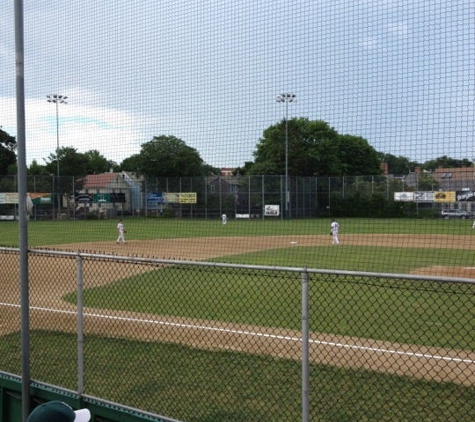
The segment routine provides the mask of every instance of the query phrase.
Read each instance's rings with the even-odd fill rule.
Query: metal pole
[[[285,130],[285,218],[289,220],[289,201],[288,178],[288,101],[286,101],[286,107]]]
[[[57,170],[57,175],[58,197],[58,207],[57,218],[59,221],[60,217],[60,206],[61,202],[60,191],[61,191],[60,186],[60,177],[59,156],[59,120],[58,105],[58,101],[55,102],[56,110],[56,134],[57,146],[56,150]]]
[[[302,422],[309,422],[309,317],[308,313],[309,299],[309,275],[305,268],[301,275],[302,295]]]
[[[60,178],[59,155],[59,104],[67,104],[67,96],[60,95],[56,94],[47,95],[47,101],[50,103],[54,103],[56,108],[56,140],[57,146],[56,150],[57,170],[57,175],[58,197],[58,206],[57,219],[61,218],[60,217],[61,198],[60,195]]]
[[[285,114],[285,208],[284,210],[285,218],[288,219],[290,218],[289,204],[290,200],[288,177],[288,107],[289,103],[296,101],[296,94],[284,93],[286,94],[279,94],[275,100],[280,103],[285,103],[286,107]]]
[[[84,340],[83,327],[84,323],[83,300],[83,267],[82,258],[78,252],[76,261],[77,263],[77,337],[77,341],[78,376],[78,394],[84,394]]]
[[[16,80],[17,146],[18,156],[17,161],[19,216],[19,261],[21,316],[21,355],[22,419],[25,422],[29,414],[30,404],[30,347],[29,324],[29,291],[28,268],[28,237],[26,200],[27,190],[26,151],[26,136],[24,66],[24,39],[23,0],[15,0],[14,9],[15,20]]]

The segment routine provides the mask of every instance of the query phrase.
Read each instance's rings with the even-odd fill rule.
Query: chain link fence
[[[145,180],[123,171],[113,177],[100,177],[109,175],[95,175],[94,184],[83,178],[32,175],[28,177],[28,191],[33,203],[30,218],[34,220],[55,219],[84,219],[113,218],[118,215],[137,216],[161,216],[189,218],[218,218],[224,213],[231,218],[284,218],[287,205],[289,216],[293,218],[309,218],[317,216],[382,217],[422,216],[427,217],[437,217],[444,204],[432,201],[404,202],[394,200],[396,192],[435,192],[441,188],[432,175],[412,173],[406,176],[378,175],[369,176],[309,177],[288,177],[289,203],[285,203],[285,177],[281,175],[187,177],[165,177]],[[18,198],[15,193],[17,188],[16,177],[2,176],[0,180],[0,203],[0,218],[14,218],[18,213]],[[471,202],[465,201],[460,202],[460,208],[473,212]],[[466,179],[459,187],[447,186],[449,190],[462,189],[461,186],[471,186],[471,180]],[[274,210],[278,207],[279,213],[265,213],[269,206]]]
[[[431,278],[363,273],[160,260],[80,253],[33,250],[29,253],[30,315],[30,359],[32,379],[183,421],[245,421],[348,420],[401,421],[413,420],[442,421],[475,421],[475,339],[474,334],[475,284],[469,280]],[[0,252],[2,287],[0,295],[0,370],[20,375],[20,315],[18,276],[18,250],[4,247]]]

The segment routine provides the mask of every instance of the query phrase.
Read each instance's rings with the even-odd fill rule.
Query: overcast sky
[[[239,166],[250,160],[263,130],[285,117],[286,106],[275,101],[276,94],[288,92],[297,95],[297,102],[288,106],[289,116],[325,120],[340,133],[363,136],[376,150],[423,161],[443,155],[474,159],[475,95],[475,0],[319,0],[199,0],[122,0],[108,1],[24,0],[27,163],[35,159],[41,164],[56,149],[56,117],[54,105],[47,103],[45,96],[56,93],[68,96],[68,104],[59,106],[59,146],[72,146],[81,152],[97,148],[106,158],[119,162],[140,150],[140,145],[159,135],[175,135],[196,149],[207,163],[219,167]],[[16,135],[14,18],[13,1],[5,1],[0,4],[0,124],[10,135]]]

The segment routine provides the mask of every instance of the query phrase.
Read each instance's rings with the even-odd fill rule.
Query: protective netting
[[[473,144],[475,129],[475,0],[375,1],[159,1],[71,2],[62,0],[54,2],[24,1],[28,242],[30,247],[188,261],[207,260],[232,264],[310,268],[413,275],[475,279],[475,177]],[[15,140],[17,135],[14,2],[0,3],[0,221],[3,246],[18,246],[18,191]],[[473,322],[465,345],[421,343],[428,347],[460,348],[473,354]],[[378,340],[384,328],[383,316],[375,321],[374,331],[353,335]],[[415,338],[390,340],[413,345]],[[325,328],[330,333],[340,332],[341,326]],[[373,309],[364,312],[377,312],[378,295]],[[435,312],[437,302],[424,315]]]

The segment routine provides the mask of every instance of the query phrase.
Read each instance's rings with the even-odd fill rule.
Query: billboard
[[[164,202],[168,203],[191,204],[196,204],[197,202],[197,193],[195,192],[165,192],[167,193],[162,193],[164,201]]]
[[[448,191],[446,192],[442,191],[438,191],[440,192],[435,192],[434,199],[435,202],[443,203],[452,202],[456,202],[456,195],[454,191]]]
[[[42,204],[52,204],[52,193],[28,193],[29,196],[33,204],[37,205]],[[6,193],[0,193],[0,204],[18,204],[18,192],[8,192]]]
[[[459,201],[475,201],[475,192],[474,192],[470,190],[466,190],[464,191],[457,191],[456,194],[456,200]]]
[[[414,192],[414,201],[420,203],[433,203],[434,201],[434,192],[432,191],[418,191]]]
[[[414,200],[414,193],[412,192],[395,192],[394,195],[394,201],[411,202]]]
[[[278,205],[265,205],[264,210],[264,215],[267,216],[279,216],[280,214],[280,206]]]

